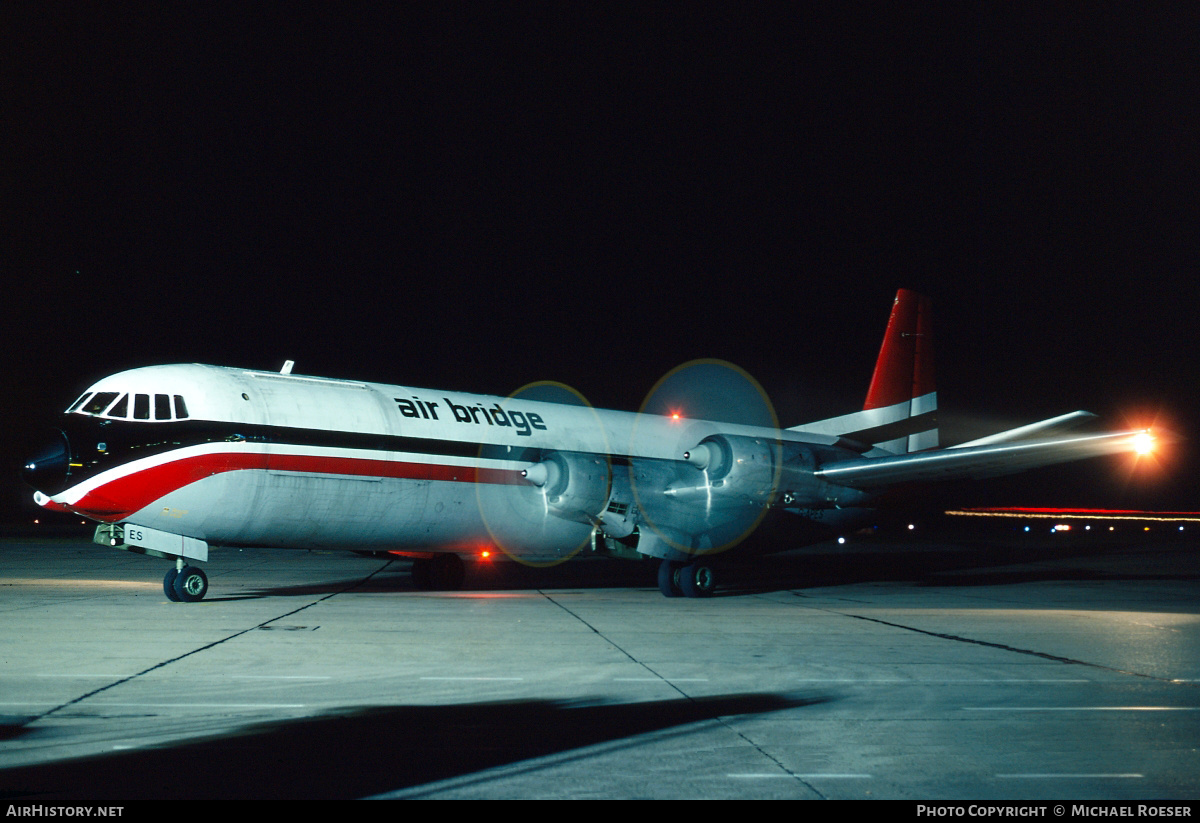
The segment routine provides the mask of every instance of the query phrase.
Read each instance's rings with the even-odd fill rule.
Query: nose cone
[[[66,487],[69,473],[69,461],[70,449],[65,433],[58,429],[50,429],[45,433],[37,444],[32,457],[25,461],[22,470],[22,479],[36,490],[51,495],[58,493]]]

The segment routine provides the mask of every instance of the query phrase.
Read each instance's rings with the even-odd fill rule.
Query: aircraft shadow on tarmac
[[[1194,580],[1199,578],[1195,562],[1173,563],[1169,561],[1157,563],[1154,571],[1115,562],[1125,555],[1141,556],[1148,551],[1165,557],[1187,554],[1189,544],[1168,540],[1151,547],[1133,542],[1121,542],[1006,538],[992,539],[971,539],[907,543],[887,541],[861,544],[848,551],[816,549],[777,556],[758,566],[748,567],[730,581],[729,595],[874,582],[906,583],[916,586],[992,586],[1054,581],[1081,582],[1104,580]]]
[[[905,541],[867,540],[848,546],[819,545],[766,557],[732,555],[716,559],[720,583],[716,597],[736,597],[770,592],[871,582],[901,582],[921,586],[1007,585],[1052,581],[1198,579],[1196,564],[1162,565],[1155,571],[1120,568],[1108,562],[1114,556],[1147,550],[1138,543],[1007,538],[991,539]],[[635,562],[589,557],[542,569],[506,561],[470,564],[464,589],[471,591],[511,591],[551,589],[656,588],[654,560]],[[260,589],[248,594],[209,598],[210,602],[251,597],[325,595],[347,590],[362,593],[414,592],[406,560],[396,560],[364,580],[343,579]],[[1186,553],[1187,543],[1166,540],[1157,548]]]
[[[514,591],[544,589],[652,588],[656,587],[655,563],[612,560],[601,558],[589,558],[581,561],[569,561],[557,566],[540,568],[509,561],[495,561],[468,563],[464,591]],[[417,590],[412,581],[409,561],[397,558],[366,578],[357,580],[344,578],[289,586],[264,587],[249,594],[225,598],[209,596],[206,600],[238,599],[242,597],[297,596],[325,595],[345,591],[360,593],[410,593]]]
[[[650,732],[688,733],[686,725],[726,716],[758,714],[826,702],[826,697],[804,698],[754,694],[622,704],[589,704],[537,700],[459,705],[363,707],[309,718],[251,726],[227,736],[85,758],[0,770],[0,798],[38,802],[202,798],[238,799],[243,798],[359,798],[397,791],[598,744],[619,743]]]

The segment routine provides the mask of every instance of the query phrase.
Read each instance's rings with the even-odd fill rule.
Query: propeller
[[[630,466],[630,484],[642,521],[655,538],[663,541],[676,552],[689,556],[713,554],[736,546],[757,527],[767,512],[766,505],[754,505],[738,494],[729,465],[721,466],[715,457],[729,445],[720,439],[730,424],[775,429],[779,427],[777,415],[764,389],[748,372],[732,363],[717,359],[692,360],[671,370],[653,386],[642,405],[634,427],[633,442],[644,447],[653,442],[665,442],[669,451],[665,461],[633,461]],[[766,474],[770,491],[764,496],[769,500],[778,484],[779,444],[772,438],[745,437],[737,438],[754,446],[761,462],[771,465]]]
[[[659,379],[642,403],[640,413],[670,417],[675,414],[688,419],[703,420],[753,426],[778,428],[778,420],[774,408],[762,386],[746,371],[733,363],[718,359],[698,359],[681,364]]]
[[[556,381],[540,381],[523,386],[510,394],[500,409],[520,412],[528,402],[552,403],[585,408],[591,413],[575,418],[590,421],[575,433],[577,440],[595,445],[589,452],[562,452],[539,447],[482,446],[480,458],[496,458],[527,465],[522,471],[500,471],[492,482],[475,484],[481,516],[493,543],[512,559],[532,567],[551,567],[570,559],[588,544],[598,511],[607,501],[611,485],[611,459],[606,432],[591,404],[577,389]],[[564,539],[571,548],[561,551]]]

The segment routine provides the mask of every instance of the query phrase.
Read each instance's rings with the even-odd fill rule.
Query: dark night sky
[[[4,458],[15,465],[35,423],[47,422],[96,377],[142,364],[185,361],[275,369],[291,358],[301,373],[503,394],[538,378],[569,382],[598,406],[635,409],[659,376],[686,359],[717,356],[740,364],[768,388],[786,425],[859,408],[894,293],[903,285],[934,299],[943,432],[955,440],[1084,407],[1120,427],[1127,412],[1150,410],[1190,437],[1200,404],[1195,382],[1200,142],[1200,66],[1194,41],[1200,12],[1102,4],[1012,10],[1008,4],[789,4],[778,14],[734,7],[658,6],[618,15],[582,4],[451,6],[410,14],[408,5],[231,7],[215,4],[4,8],[0,13],[0,190],[3,293]],[[1113,462],[1052,471],[1023,485],[1000,484],[1006,503],[1196,508],[1195,466],[1185,443],[1159,477],[1129,488]],[[28,510],[27,491],[6,483],[3,511]]]

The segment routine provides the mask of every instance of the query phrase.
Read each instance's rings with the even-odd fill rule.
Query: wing
[[[1128,431],[969,446],[876,458],[854,458],[827,463],[815,472],[816,476],[834,484],[862,490],[873,490],[900,483],[990,478],[1015,473],[1038,467],[1111,454],[1144,451],[1157,436],[1146,430]]]

